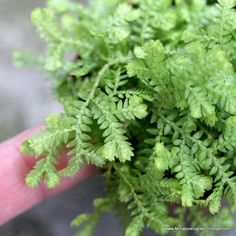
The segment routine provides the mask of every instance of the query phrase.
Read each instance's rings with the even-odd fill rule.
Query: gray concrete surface
[[[44,0],[0,0],[0,141],[4,140],[12,136],[25,129],[42,123],[44,119],[48,114],[61,111],[61,107],[54,101],[51,90],[51,85],[41,73],[29,68],[19,69],[14,68],[12,64],[11,55],[15,49],[20,48],[29,51],[40,51],[43,47],[42,43],[35,32],[30,22],[30,12],[35,7],[43,5]],[[104,194],[104,190],[101,176],[96,175],[69,191],[65,193],[50,199],[8,223],[0,227],[0,236],[71,236],[76,230],[69,228],[69,222],[79,213],[92,211],[92,201],[95,197],[99,197]],[[112,215],[104,217],[95,232],[95,236],[122,236],[121,227]],[[220,233],[220,235],[231,236],[236,235],[236,230]]]
[[[0,83],[0,106],[1,110],[0,131],[1,131],[0,140],[4,139],[26,128],[40,124],[49,113],[53,112],[57,112],[60,110],[60,106],[53,100],[50,89],[50,82],[45,79],[40,73],[30,68],[18,69],[14,68],[12,61],[12,52],[17,49],[21,48],[27,51],[40,51],[43,46],[42,41],[38,39],[38,37],[33,28],[30,21],[30,13],[33,8],[43,4],[42,0],[35,1],[29,0],[0,0],[0,74]]]

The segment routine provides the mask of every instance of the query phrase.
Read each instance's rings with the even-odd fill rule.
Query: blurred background
[[[43,6],[46,1],[40,0],[0,0],[0,93],[0,142],[26,129],[43,123],[48,114],[60,112],[62,109],[56,102],[53,97],[50,81],[47,81],[44,75],[35,69],[27,68],[19,69],[14,67],[12,63],[12,52],[17,49],[22,49],[25,51],[33,51],[40,52],[43,48],[43,43],[38,37],[30,21],[30,12],[36,7]],[[77,214],[92,211],[92,200],[96,197],[103,196],[104,192],[101,176],[97,175],[92,177],[83,183],[65,193],[50,199],[8,223],[0,227],[0,236],[72,236],[76,230],[70,228],[69,223]],[[95,236],[122,236],[121,228],[113,216],[106,216],[101,222],[96,231]]]
[[[12,61],[12,52],[17,49],[22,49],[25,51],[33,51],[40,52],[43,48],[43,44],[36,33],[30,22],[30,13],[35,7],[42,6],[45,1],[41,0],[0,0],[0,83],[0,142],[26,129],[43,123],[48,114],[60,112],[62,109],[55,101],[53,97],[50,81],[47,81],[44,75],[36,70],[28,68],[18,69],[13,66]],[[76,230],[69,228],[69,223],[77,214],[92,211],[92,200],[96,197],[104,196],[104,189],[101,176],[95,175],[71,190],[58,196],[51,198],[8,223],[0,227],[0,236],[72,236]],[[94,236],[122,236],[121,227],[113,215],[108,215],[103,218],[96,230]],[[219,235],[232,236],[236,235],[236,231],[231,230],[226,232],[220,232]]]

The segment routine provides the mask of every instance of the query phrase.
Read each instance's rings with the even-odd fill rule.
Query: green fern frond
[[[93,100],[94,105],[92,109],[92,112],[94,116],[94,119],[96,119],[101,129],[105,130],[103,134],[104,139],[105,138],[104,142],[105,142],[103,149],[103,154],[106,160],[113,161],[116,159],[114,158],[119,158],[121,162],[125,162],[126,160],[130,160],[133,155],[133,150],[130,143],[126,140],[129,139],[124,135],[125,131],[123,126],[118,120],[115,115],[111,113],[109,109],[109,105],[106,109],[107,102],[106,104],[105,96],[98,96]]]
[[[27,175],[25,180],[27,185],[32,188],[38,186],[43,176],[47,186],[50,188],[56,187],[60,182],[60,177],[55,167],[56,159],[52,153],[49,153],[45,158],[37,162],[32,171]]]

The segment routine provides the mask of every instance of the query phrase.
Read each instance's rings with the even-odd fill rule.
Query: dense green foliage
[[[48,0],[46,8],[35,9],[32,14],[32,20],[38,31],[47,44],[47,51],[39,57],[16,54],[18,64],[37,61],[38,65],[49,73],[54,83],[57,99],[64,107],[64,114],[50,115],[46,121],[46,128],[38,134],[25,141],[22,147],[23,152],[34,155],[40,159],[25,180],[30,187],[36,187],[43,178],[48,187],[54,187],[60,183],[61,177],[75,175],[85,163],[91,163],[103,169],[107,195],[94,201],[95,213],[81,214],[72,222],[73,226],[82,225],[77,236],[90,236],[100,217],[105,213],[114,211],[120,216],[125,227],[124,236],[139,236],[146,226],[159,234],[185,235],[186,231],[167,231],[168,227],[183,227],[189,224],[194,227],[232,227],[232,212],[236,207],[236,64],[236,23],[235,0],[220,0],[216,1],[196,0],[106,0],[90,1],[90,7],[85,8],[77,3],[63,0]],[[67,167],[57,170],[60,153],[64,151],[67,146]],[[200,235],[212,235],[213,232],[199,231]]]

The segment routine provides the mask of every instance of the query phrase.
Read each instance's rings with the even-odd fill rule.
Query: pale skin
[[[60,185],[56,188],[52,189],[48,189],[43,183],[38,187],[34,189],[29,189],[25,184],[24,179],[26,175],[32,168],[36,160],[34,157],[26,157],[20,153],[20,145],[26,138],[39,131],[43,127],[35,127],[37,128],[30,129],[0,144],[0,225],[3,224],[17,216],[49,197],[53,196],[59,193],[64,191],[73,186],[77,183],[82,181],[95,172],[95,168],[91,166],[85,166],[76,176],[72,177],[67,177],[63,179]]]

